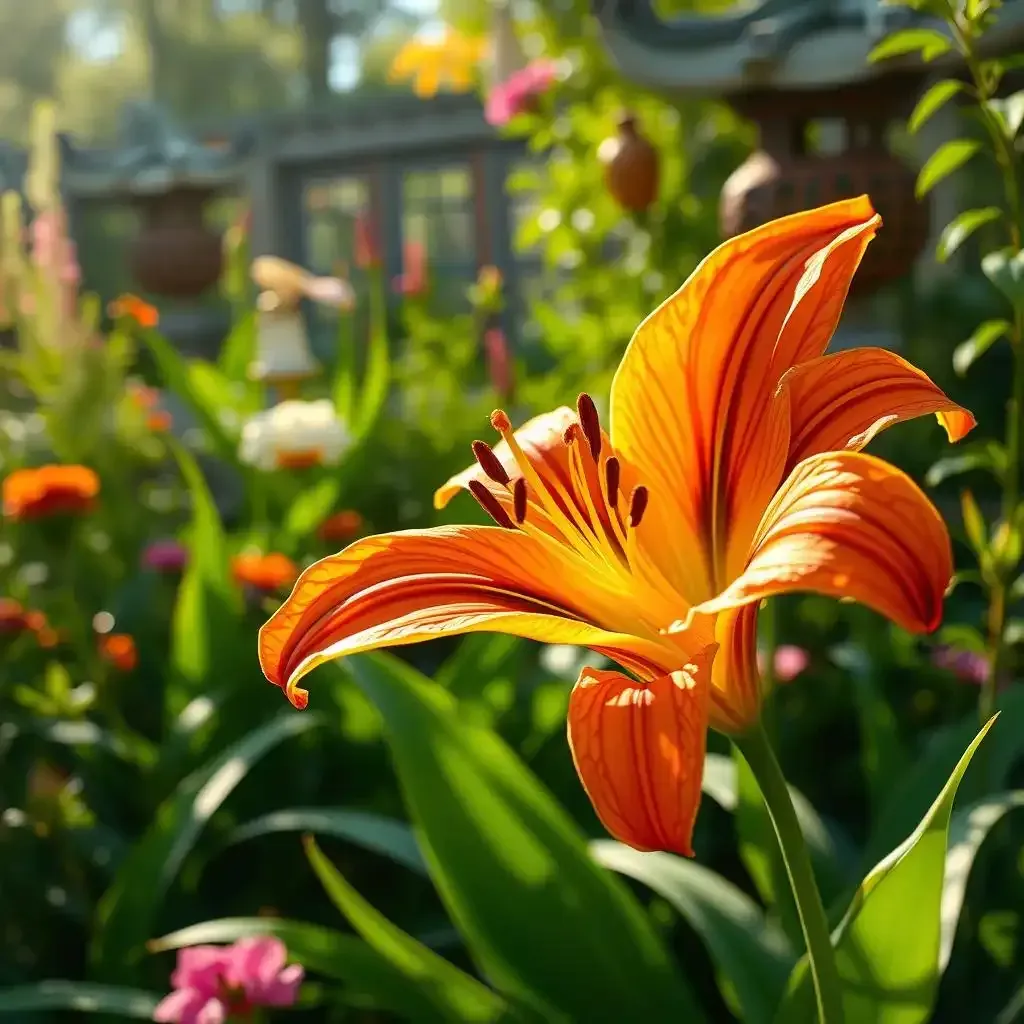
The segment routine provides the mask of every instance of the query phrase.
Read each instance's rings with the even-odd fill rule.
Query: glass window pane
[[[355,266],[355,241],[358,220],[370,216],[370,190],[368,180],[358,176],[348,175],[333,178],[308,180],[303,188],[303,206],[305,230],[303,263],[309,269],[319,275],[342,276],[349,280],[356,293],[355,336],[364,339],[368,333],[367,300],[367,284],[365,272]],[[311,344],[318,357],[328,364],[334,361],[337,335],[338,313],[334,310],[312,304],[309,310],[309,327]]]

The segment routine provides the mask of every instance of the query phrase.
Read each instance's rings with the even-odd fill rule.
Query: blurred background
[[[0,548],[0,987],[21,993],[6,1010],[25,1019],[63,1019],[76,989],[26,989],[51,980],[130,987],[100,1009],[148,1017],[173,962],[145,944],[173,930],[224,917],[339,925],[297,843],[312,831],[354,888],[390,919],[468,972],[476,962],[424,872],[409,869],[378,827],[404,826],[409,811],[385,744],[385,722],[368,692],[327,668],[311,684],[316,727],[305,727],[258,671],[255,634],[305,564],[369,533],[483,519],[466,496],[437,512],[432,491],[465,465],[495,406],[517,422],[591,392],[604,413],[611,377],[633,330],[721,240],[777,216],[867,192],[886,222],[864,263],[832,348],[877,344],[900,352],[978,417],[976,433],[952,449],[931,416],[894,427],[871,445],[925,485],[949,522],[961,575],[937,637],[913,638],[864,609],[811,596],[778,601],[765,627],[764,660],[776,687],[767,712],[785,771],[821,827],[821,870],[833,901],[917,824],[963,749],[941,744],[971,721],[992,672],[991,603],[961,493],[987,522],[998,516],[1005,480],[1005,410],[1014,371],[1010,346],[995,346],[1006,303],[978,265],[1002,227],[990,217],[952,254],[935,257],[945,226],[963,209],[989,206],[1000,182],[994,161],[964,159],[915,192],[919,167],[947,142],[979,137],[977,119],[955,98],[907,129],[918,99],[937,81],[964,77],[956,63],[867,59],[877,42],[919,15],[905,7],[778,3],[739,9],[723,3],[441,0],[38,0],[0,5],[0,187],[5,191],[0,269],[0,476],[6,478]],[[582,838],[604,835],[578,783],[564,738],[566,698],[587,652],[474,636],[398,651],[402,660],[452,691],[465,729],[497,734]],[[1021,835],[1005,828],[970,881],[968,908],[951,926],[957,953],[922,1021],[1024,1020]],[[696,853],[781,932],[793,936],[793,912],[725,741],[717,736]],[[635,898],[695,989],[708,1020],[746,1019],[694,929],[666,900],[636,886]],[[351,968],[322,976],[297,1012],[312,1020],[427,1019]],[[272,324],[248,270],[255,256],[278,256],[351,291],[354,305],[313,289]],[[1012,690],[1024,635],[1020,587],[1005,594],[995,691]],[[1013,0],[989,34],[995,52],[1012,54],[1023,16]],[[999,782],[1021,785],[1019,707]],[[47,465],[66,471],[60,479],[15,476]],[[488,874],[478,849],[457,870]],[[523,897],[494,883],[496,909]],[[1010,61],[998,95],[1012,95],[1017,67]]]

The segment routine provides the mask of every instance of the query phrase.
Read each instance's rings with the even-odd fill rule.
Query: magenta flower
[[[953,673],[960,681],[980,685],[988,679],[991,665],[985,655],[971,651],[948,646],[940,646],[935,648],[932,654],[932,661],[935,666]]]
[[[798,646],[785,644],[778,646],[775,650],[773,662],[773,675],[776,682],[781,683],[787,683],[791,682],[804,672],[809,665],[810,657],[806,650]],[[759,670],[764,671],[764,652],[759,650],[757,654]]]
[[[537,97],[549,90],[557,78],[557,67],[553,61],[537,60],[511,75],[492,89],[488,96],[485,108],[485,118],[490,125],[497,127],[505,125],[516,115],[534,109]]]
[[[173,991],[160,1002],[153,1012],[153,1020],[165,1024],[222,1024],[231,1017],[245,1017],[258,1006],[290,1006],[295,1002],[304,974],[303,966],[296,964],[285,966],[287,954],[284,944],[274,937],[258,936],[239,940],[231,946],[196,946],[179,950],[176,969],[171,976]]]
[[[187,564],[189,552],[184,545],[173,539],[156,540],[144,549],[141,560],[144,567],[163,573],[174,573],[181,572]]]

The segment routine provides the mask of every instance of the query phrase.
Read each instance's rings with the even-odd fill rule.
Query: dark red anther
[[[476,439],[471,445],[474,456],[484,473],[493,481],[503,486],[509,485],[510,480],[509,475],[491,447],[484,442]]]
[[[617,506],[621,471],[620,464],[616,456],[610,456],[605,463],[605,476],[607,495],[607,499],[609,506],[613,508]]]
[[[513,487],[513,501],[514,513],[516,522],[520,524],[525,521],[527,512],[527,486],[524,478],[520,477],[515,480]]]
[[[479,480],[471,480],[468,485],[469,489],[474,497],[487,514],[500,526],[509,529],[515,529],[515,524],[493,494]]]
[[[634,528],[638,527],[642,519],[648,505],[649,495],[647,488],[642,485],[638,485],[633,491],[630,498],[629,521],[630,526]]]
[[[588,394],[583,393],[578,396],[577,407],[580,424],[589,446],[593,459],[597,461],[601,451],[602,441],[599,415],[592,399]]]

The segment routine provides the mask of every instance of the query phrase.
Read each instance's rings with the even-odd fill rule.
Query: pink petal
[[[161,1024],[195,1024],[198,1011],[203,1007],[208,997],[193,989],[183,988],[175,991],[166,996],[154,1009],[152,1019]]]
[[[260,1005],[275,1006],[289,1006],[295,1003],[298,995],[298,991],[304,978],[304,968],[298,964],[293,964],[283,969],[272,982],[261,991],[259,1001]]]
[[[806,650],[794,645],[781,645],[775,650],[774,667],[774,673],[778,681],[788,683],[804,672],[808,667],[810,659]]]
[[[218,998],[214,998],[207,1001],[201,1008],[196,1015],[194,1020],[194,1024],[223,1024],[227,1019],[227,1009],[224,1003]]]
[[[176,970],[171,974],[171,985],[176,988],[194,988],[212,993],[216,991],[217,976],[225,970],[228,960],[229,947],[206,945],[182,948],[178,953]]]
[[[250,995],[256,990],[272,982],[284,966],[287,958],[286,948],[280,940],[271,936],[257,936],[239,940],[232,948],[230,969],[227,978],[228,983],[240,986]]]

